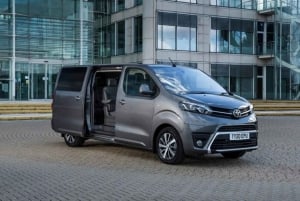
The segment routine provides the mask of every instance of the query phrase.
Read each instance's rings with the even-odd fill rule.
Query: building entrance
[[[61,65],[46,63],[16,63],[16,100],[21,100],[44,99],[51,99],[56,80],[57,75],[61,66]]]

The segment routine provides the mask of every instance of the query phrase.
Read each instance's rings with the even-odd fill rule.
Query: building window
[[[254,48],[253,49],[254,41],[254,23],[251,21],[220,18],[212,18],[211,21],[210,51],[213,52],[227,53],[242,54],[253,54]]]
[[[111,6],[113,14],[114,12],[118,12],[121,11],[125,9],[125,0],[112,0],[112,6]]]
[[[211,20],[211,24],[210,49],[211,52],[222,52],[226,53],[228,52],[229,42],[229,19],[219,18],[212,18]]]
[[[98,53],[100,57],[108,57],[112,55],[114,55],[114,45],[112,45],[114,40],[115,40],[114,25],[114,24],[106,26],[105,26],[101,28],[98,34],[99,47],[94,49],[99,52],[100,53]]]
[[[0,100],[3,99],[7,99],[9,98],[10,80],[9,78],[10,74],[10,65],[9,61],[1,60],[0,61]]]
[[[253,35],[254,25],[252,21],[238,20],[230,20],[230,53],[247,54],[253,54]]]
[[[243,9],[256,9],[256,0],[211,0],[210,3],[212,5],[224,7],[227,7]]]
[[[142,52],[143,46],[143,20],[142,16],[139,16],[134,18],[134,52]]]
[[[176,1],[180,2],[193,3],[197,3],[197,0],[178,0]]]
[[[121,21],[117,23],[117,55],[121,55],[125,54],[125,21]]]
[[[212,64],[211,67],[211,76],[217,81],[227,90],[236,94],[242,96],[246,98],[252,99],[254,95],[253,94],[253,81],[254,83],[253,72],[254,68],[253,66],[243,65],[244,66],[238,65],[216,64]]]
[[[135,0],[134,2],[134,6],[138,6],[143,4],[143,0]]]
[[[267,51],[266,53],[271,55],[274,54],[275,47],[274,46],[275,37],[274,32],[274,23],[272,22],[268,23],[267,24],[267,36],[266,47],[267,45],[266,49]]]
[[[11,5],[10,0],[1,0],[0,3],[0,13],[10,13],[11,11]]]
[[[189,15],[172,13],[167,13],[159,12],[158,15],[158,36],[157,45],[158,49],[182,50],[191,51],[196,51],[197,20],[197,16],[193,15]]]

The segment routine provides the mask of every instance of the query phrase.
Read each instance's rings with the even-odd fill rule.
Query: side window
[[[130,68],[126,70],[123,84],[123,89],[126,95],[132,96],[147,97],[152,97],[156,96],[157,88],[154,82],[150,76],[144,71],[140,69],[132,68]],[[144,89],[146,93],[142,93],[141,90],[141,86],[143,87],[144,85]]]
[[[86,73],[86,69],[88,68],[82,67],[78,67],[74,68],[63,68],[60,74],[59,80],[58,81],[57,90],[72,91],[81,91],[84,80],[85,75]]]

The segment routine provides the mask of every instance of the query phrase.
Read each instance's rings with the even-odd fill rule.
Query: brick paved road
[[[96,141],[87,141],[85,146],[80,148],[70,148],[65,145],[62,138],[51,130],[49,121],[28,121],[0,122],[0,200],[149,200],[282,200],[300,200],[300,142],[300,117],[259,117],[260,135],[259,140],[260,150],[249,153],[239,160],[224,159],[218,155],[195,159],[187,159],[183,165],[172,166],[161,163],[153,153],[137,149],[100,143]]]

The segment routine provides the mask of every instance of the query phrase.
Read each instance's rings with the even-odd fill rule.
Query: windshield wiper
[[[220,95],[229,95],[229,93],[227,92],[221,92]]]
[[[211,94],[209,92],[201,91],[184,91],[181,93],[188,94]]]

